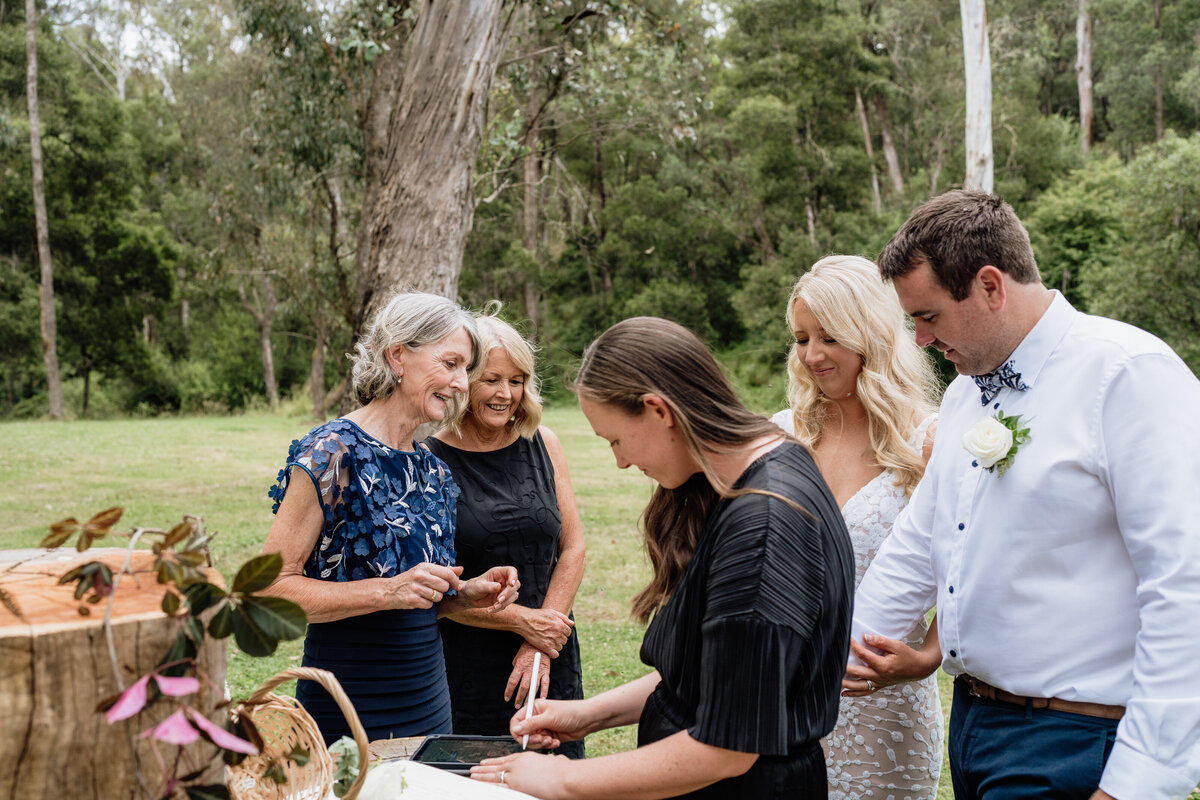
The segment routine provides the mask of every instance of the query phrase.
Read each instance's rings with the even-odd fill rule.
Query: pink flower
[[[254,755],[259,752],[257,747],[253,744],[236,736],[213,723],[203,715],[189,707],[188,711],[194,724],[198,726],[210,737],[214,744],[224,749]]]
[[[155,726],[140,733],[138,738],[150,738],[172,744],[183,745],[195,742],[200,736],[198,730],[189,723],[182,709],[180,709]]]

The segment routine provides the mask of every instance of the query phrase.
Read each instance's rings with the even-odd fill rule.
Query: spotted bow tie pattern
[[[981,404],[985,406],[997,396],[1001,388],[1008,387],[1022,392],[1027,391],[1029,387],[1021,380],[1021,374],[1014,369],[1013,362],[1010,360],[995,370],[986,374],[972,377],[981,391]]]

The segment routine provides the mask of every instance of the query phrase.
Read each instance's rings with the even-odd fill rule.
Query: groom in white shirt
[[[924,477],[855,594],[854,633],[902,638],[922,611],[936,602],[944,670],[956,677],[948,745],[956,800],[1054,798],[1149,800],[1185,798],[1200,780],[1200,769],[1188,761],[1200,738],[1200,383],[1168,345],[1137,327],[1077,312],[1061,295],[1042,286],[1026,231],[1008,204],[978,192],[951,191],[918,208],[885,247],[878,264],[914,321],[918,344],[938,347],[960,374],[943,395],[936,443]]]

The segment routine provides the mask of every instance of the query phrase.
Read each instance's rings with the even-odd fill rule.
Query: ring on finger
[[[437,594],[436,590],[435,590],[431,588],[430,593],[430,598],[431,602],[436,602],[437,600],[436,596]]]
[[[502,784],[506,784],[506,770],[501,770],[499,778],[499,782]]]
[[[867,686],[869,692],[873,692],[876,691],[876,686],[869,678],[866,682]]]

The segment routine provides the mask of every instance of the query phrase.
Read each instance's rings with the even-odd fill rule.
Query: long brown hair
[[[714,357],[694,334],[675,322],[653,317],[634,317],[613,325],[588,347],[573,387],[580,397],[614,407],[632,416],[643,414],[645,395],[659,395],[670,411],[690,454],[703,469],[675,490],[657,486],[641,518],[647,552],[653,569],[652,581],[633,600],[633,615],[643,623],[666,602],[695,551],[708,517],[718,499],[746,493],[732,490],[712,470],[709,455],[735,452],[748,443],[765,436],[784,436],[770,421],[749,411],[739,400]]]

